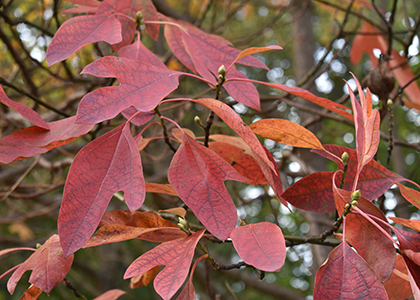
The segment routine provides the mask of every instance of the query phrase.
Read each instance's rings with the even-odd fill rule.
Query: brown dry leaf
[[[19,238],[22,242],[27,242],[35,238],[33,231],[23,222],[14,222],[16,223],[12,223],[9,227],[9,232],[13,234],[17,234]]]
[[[135,277],[131,278],[130,283],[130,288],[133,289],[138,288],[143,286],[147,286],[154,278],[159,271],[161,267],[159,264],[148,271]]]

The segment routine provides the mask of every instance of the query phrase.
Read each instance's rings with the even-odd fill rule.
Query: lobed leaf
[[[286,244],[281,230],[276,224],[265,222],[254,224],[236,227],[231,233],[230,237],[236,250],[245,263],[249,264],[260,270],[270,272],[279,272],[285,260],[286,254]]]
[[[58,235],[53,235],[23,263],[19,265],[19,266],[10,278],[7,284],[7,289],[12,295],[18,282],[24,273],[29,270],[33,270],[29,280],[29,282],[43,290],[45,293],[49,294],[53,288],[59,284],[63,280],[70,269],[73,261],[73,255],[69,256],[65,256],[61,247]]]
[[[236,208],[224,184],[224,180],[234,180],[246,182],[250,180],[241,175],[229,164],[211,150],[197,142],[188,135],[184,133],[182,142],[171,162],[168,172],[168,177],[169,181],[179,196],[187,205],[208,230],[218,238],[222,240],[227,239],[234,228],[236,224],[237,213]]]
[[[82,99],[78,109],[77,118],[77,123],[97,123],[114,117],[124,110],[132,106],[138,110],[146,112],[154,109],[159,102],[172,91],[178,87],[178,79],[181,73],[167,69],[157,67],[143,62],[130,60],[125,58],[117,58],[112,56],[108,56],[95,61],[84,68],[82,74],[88,74],[100,77],[115,77],[120,81],[120,85],[100,88],[85,95]]]
[[[375,274],[361,257],[344,241],[330,253],[327,260],[316,273],[314,295],[314,300],[323,299],[387,299],[387,295],[383,285]]]
[[[77,155],[70,169],[65,185],[62,204],[58,220],[58,231],[61,238],[61,244],[66,256],[81,248],[89,239],[98,225],[113,194],[118,191],[123,191],[125,199],[130,210],[135,210],[141,206],[145,197],[145,187],[140,157],[134,138],[130,135],[129,123],[125,123],[96,139],[83,148]]]
[[[66,59],[75,52],[81,48],[91,43],[102,41],[108,42],[110,44],[115,44],[121,42],[122,38],[121,33],[121,25],[117,18],[113,15],[84,15],[71,18],[62,24],[54,36],[47,50],[46,60],[49,66]]]
[[[194,253],[195,248],[201,237],[202,237],[206,229],[204,229],[185,238],[174,240],[160,245],[147,252],[134,261],[125,272],[124,279],[127,279],[144,273],[158,265],[165,265],[165,267],[156,277],[154,281],[154,286],[157,293],[164,299],[170,299],[182,285],[188,274],[189,269]]]

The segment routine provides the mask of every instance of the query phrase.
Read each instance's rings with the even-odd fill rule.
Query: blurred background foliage
[[[254,46],[280,45],[284,50],[267,52],[256,56],[269,66],[271,71],[242,66],[237,68],[252,79],[303,87],[320,96],[349,105],[344,78],[354,89],[355,83],[349,72],[353,72],[361,81],[373,67],[367,55],[356,65],[352,65],[349,58],[352,42],[363,21],[360,15],[380,25],[382,20],[369,1],[331,0],[297,1],[283,0],[203,0],[154,0],[158,12],[191,22],[205,31],[224,36],[239,50]],[[46,121],[58,120],[67,115],[75,115],[79,101],[86,93],[100,86],[117,84],[115,80],[80,75],[81,70],[92,61],[104,55],[114,55],[108,44],[100,43],[84,47],[64,62],[48,68],[45,59],[46,49],[57,28],[70,16],[61,14],[61,10],[74,6],[69,2],[54,0],[0,0],[0,82],[11,99],[24,103],[38,111]],[[41,156],[0,166],[0,249],[41,244],[56,231],[56,224],[65,178],[72,160],[78,151],[88,142],[123,121],[122,116],[95,126],[91,133],[66,146],[55,149]],[[200,263],[194,277],[198,299],[311,299],[314,275],[322,260],[314,260],[316,250],[306,243],[288,248],[286,263],[279,273],[267,273],[261,282],[252,270],[246,269],[216,272],[208,264]],[[120,299],[159,299],[151,285],[129,291],[129,283],[121,278],[130,263],[156,244],[137,240],[77,251],[74,264],[67,278],[79,293],[91,299],[112,288],[119,288],[129,292]],[[259,86],[263,111],[259,112],[246,107],[225,94],[221,98],[231,105],[247,124],[263,118],[285,118],[312,129],[324,144],[335,144],[355,148],[354,129],[348,122],[309,104],[266,87]],[[248,223],[265,221],[277,223],[285,235],[298,237],[318,234],[333,224],[333,216],[319,217],[282,206],[267,186],[250,186],[238,183],[226,182],[237,207],[239,217]],[[394,147],[390,169],[416,182],[420,182],[420,132],[420,112],[397,104],[395,108]],[[396,1],[393,47],[407,58],[415,75],[420,74],[419,46],[420,1],[411,0],[378,0],[376,4],[388,19],[391,8]],[[272,153],[278,164],[285,188],[313,171],[335,170],[335,164],[291,147],[265,140],[264,144]],[[163,141],[152,141],[141,153],[146,181],[167,183],[166,175],[172,153]],[[202,136],[204,131],[193,121],[198,115],[204,123],[209,111],[189,102],[162,105],[161,113]],[[405,201],[401,201],[398,190],[390,189],[382,199],[386,215],[420,219],[418,212]],[[144,35],[141,40],[164,61],[170,69],[187,71],[170,52],[162,33],[157,42]],[[188,78],[181,78],[180,87],[170,97],[215,97],[207,85]],[[31,125],[16,113],[0,105],[0,132],[2,136]],[[180,206],[179,198],[157,194],[147,194],[144,210],[156,210]],[[212,244],[208,242],[210,252],[224,264],[237,263],[240,259],[230,244]],[[18,299],[28,287],[29,271],[19,283],[13,297],[6,290],[7,277],[0,280],[0,299]],[[23,251],[0,257],[0,274],[27,258],[31,254]],[[39,299],[76,299],[71,289],[61,284],[52,291],[49,298],[43,293]],[[388,140],[381,140],[377,158],[384,165],[387,158]],[[220,120],[216,120],[211,133],[233,134]],[[115,197],[107,210],[126,209],[125,205]],[[152,127],[145,132],[146,137],[161,135],[161,127]],[[389,120],[386,116],[381,130],[388,136]],[[297,40],[300,33],[310,34],[303,44]],[[403,43],[413,31],[415,36],[408,45]],[[333,248],[324,246],[323,258]],[[311,51],[303,58],[302,47]],[[44,102],[55,108],[59,113],[45,107]],[[378,98],[374,96],[374,106],[380,106]],[[301,61],[307,62],[302,71]],[[189,214],[188,218],[194,222],[194,217]]]

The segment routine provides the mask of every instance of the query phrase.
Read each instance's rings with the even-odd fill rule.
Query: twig
[[[164,140],[165,142],[174,153],[176,152],[176,148],[170,143],[169,137],[167,131],[167,129],[161,114],[159,110],[159,107],[156,107],[154,110],[155,112],[160,118],[161,125],[163,129]]]
[[[81,299],[87,300],[87,298],[83,295],[79,293],[75,287],[71,284],[67,278],[64,278],[63,281],[64,285],[68,288],[73,291],[74,295],[78,298],[83,298]]]
[[[29,173],[38,163],[41,157],[41,155],[37,155],[35,158],[34,162],[30,165],[28,169],[24,172],[10,189],[8,192],[6,192],[0,200],[0,202],[4,201],[19,185],[23,180]]]

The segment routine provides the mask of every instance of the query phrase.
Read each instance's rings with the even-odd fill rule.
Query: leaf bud
[[[187,221],[184,219],[180,217],[178,217],[178,227],[180,224],[185,228],[187,225]]]
[[[194,122],[198,124],[199,126],[201,123],[201,118],[199,116],[195,116],[194,118]]]
[[[357,200],[356,201],[360,199],[361,195],[361,194],[360,190],[358,190],[354,191],[351,195],[351,199],[353,200]]]
[[[240,226],[245,226],[246,225],[246,221],[245,223],[242,219],[239,225]]]
[[[345,206],[345,208],[346,210],[350,209],[350,204],[347,203]]]
[[[42,245],[39,243],[36,244],[36,249],[39,249]]]
[[[177,224],[178,226],[181,230],[185,230],[185,226],[183,224],[179,223]]]
[[[351,205],[352,207],[356,207],[358,203],[358,201],[357,200],[353,200],[352,202],[351,200]]]
[[[349,160],[349,154],[346,152],[343,153],[341,158],[344,164],[348,164]]]
[[[137,27],[142,27],[144,24],[143,16],[141,11],[138,11],[136,14],[136,21]]]
[[[390,107],[394,104],[393,103],[392,99],[388,99],[387,102],[387,106]]]
[[[218,72],[220,76],[221,74],[223,77],[224,78],[226,74],[226,70],[224,65],[223,65],[219,68]]]

